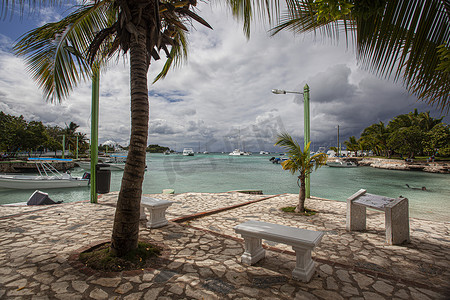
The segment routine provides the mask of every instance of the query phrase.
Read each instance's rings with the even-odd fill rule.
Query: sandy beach
[[[166,263],[159,268],[113,274],[100,273],[83,267],[74,259],[80,252],[101,241],[108,240],[111,235],[117,192],[101,195],[98,205],[86,201],[43,207],[0,206],[0,298],[35,299],[273,299],[444,299],[449,295],[450,261],[450,223],[409,218],[411,243],[399,246],[385,244],[384,215],[376,211],[368,211],[367,230],[362,232],[348,232],[345,228],[346,203],[317,198],[307,199],[306,207],[319,211],[316,215],[307,217],[281,212],[280,207],[295,205],[298,196],[294,194],[270,195],[251,195],[239,193],[188,193],[169,195],[149,195],[174,202],[167,211],[168,226],[149,230],[142,221],[139,236],[163,244],[167,252]],[[291,274],[295,264],[294,252],[289,246],[268,241],[265,245],[267,250],[266,258],[252,266],[243,265],[239,260],[243,252],[243,239],[233,231],[233,227],[247,220],[256,220],[324,232],[323,240],[312,253],[317,269],[309,284],[293,280]]]

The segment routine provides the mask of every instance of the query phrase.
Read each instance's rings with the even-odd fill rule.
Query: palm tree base
[[[297,207],[293,206],[288,206],[290,207],[284,207],[280,209],[284,212],[290,213],[294,213],[299,214],[306,216],[309,216],[314,215],[318,212],[311,209],[306,208],[302,211],[298,210]]]

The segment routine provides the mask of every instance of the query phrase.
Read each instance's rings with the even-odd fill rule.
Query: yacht
[[[228,154],[231,156],[242,156],[247,155],[245,156],[251,155],[251,152],[246,152],[239,150],[241,149],[236,149],[232,152]]]
[[[346,160],[343,160],[339,158],[336,159],[327,161],[327,166],[332,167],[346,168],[357,167],[357,165],[355,162]]]
[[[192,148],[184,148],[183,151],[183,155],[186,156],[194,156],[194,152]]]

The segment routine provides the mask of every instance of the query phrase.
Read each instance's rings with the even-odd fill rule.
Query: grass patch
[[[296,213],[295,210],[296,207],[294,206],[290,206],[288,207],[284,207],[280,209],[284,212],[290,213],[294,213],[307,216],[311,216],[316,214],[318,212],[313,210],[307,208],[306,207],[304,212],[302,212]]]
[[[86,251],[80,254],[79,258],[81,262],[92,269],[109,272],[116,272],[141,269],[153,266],[161,253],[162,249],[155,245],[144,242],[139,242],[137,249],[129,253],[123,257],[117,257],[110,252],[110,243],[108,242],[97,246]]]

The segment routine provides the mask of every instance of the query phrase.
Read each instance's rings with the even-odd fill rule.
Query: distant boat
[[[327,160],[327,164],[329,167],[333,167],[346,168],[357,167],[357,165],[355,162],[351,161],[347,161],[340,159],[334,159],[336,160],[328,161]]]
[[[165,155],[170,155],[170,151],[168,150],[167,150],[162,153]]]
[[[245,152],[240,150],[240,149],[236,149],[232,152],[228,154],[231,156],[247,156],[252,154],[249,152]]]
[[[203,154],[209,154],[209,152],[208,151],[204,151]]]
[[[288,160],[288,158],[284,157],[278,157],[280,158],[273,157],[268,160],[270,161],[274,164],[281,164],[283,162]]]
[[[260,155],[268,155],[269,153],[270,152],[264,151],[260,151]]]
[[[185,156],[194,156],[194,152],[192,148],[184,148],[183,153],[181,153]]]
[[[15,189],[48,189],[61,188],[84,187],[89,185],[89,177],[87,172],[81,177],[73,177],[68,173],[59,173],[54,166],[49,163],[49,161],[73,161],[69,159],[37,158],[29,158],[28,160],[35,162],[39,175],[6,174],[0,174],[0,188]]]

